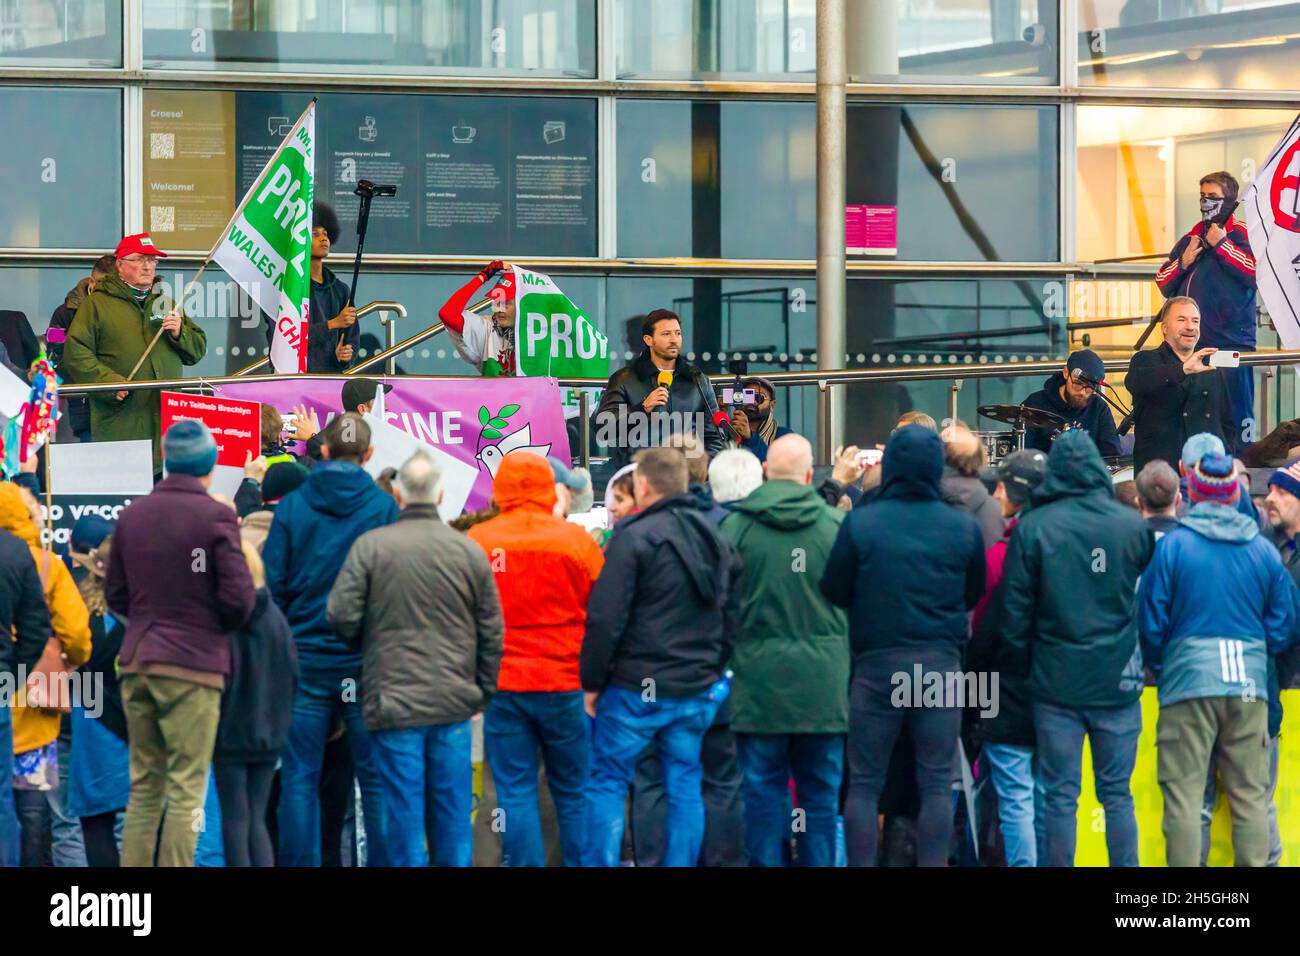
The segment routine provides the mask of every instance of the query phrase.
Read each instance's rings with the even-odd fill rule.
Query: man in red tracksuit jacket
[[[1198,347],[1251,351],[1256,348],[1256,266],[1244,222],[1231,215],[1223,225],[1210,222],[1238,200],[1239,186],[1237,180],[1225,171],[1209,173],[1200,180],[1200,207],[1202,219],[1176,244],[1156,275],[1156,282],[1165,298],[1185,295],[1195,300],[1201,312],[1201,337]],[[1251,367],[1220,370],[1229,388],[1239,450],[1259,438],[1254,429],[1254,381]]]
[[[492,377],[516,375],[515,343],[516,291],[513,269],[500,260],[494,260],[452,296],[439,311],[439,316],[445,325],[462,359],[479,370],[482,375]],[[490,318],[469,311],[465,308],[475,293],[498,274],[505,273],[488,295],[492,300],[492,314]]]

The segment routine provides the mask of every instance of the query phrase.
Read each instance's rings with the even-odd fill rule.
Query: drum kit
[[[1022,405],[981,405],[977,410],[979,416],[1013,426],[1011,431],[976,433],[983,444],[990,464],[996,464],[1013,452],[1025,448],[1025,433],[1027,429],[1044,429],[1063,432],[1075,426],[1060,415],[1046,410]],[[1114,481],[1119,481],[1132,478],[1132,460],[1131,455],[1104,459]]]
[[[1043,429],[1064,430],[1069,424],[1063,417],[1047,410],[1021,405],[982,405],[977,409],[979,416],[1013,426],[1011,431],[978,433],[985,447],[990,463],[994,465],[1013,452],[1025,448],[1025,430],[1030,429]]]

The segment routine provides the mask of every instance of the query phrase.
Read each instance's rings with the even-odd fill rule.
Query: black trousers
[[[709,867],[746,866],[748,861],[745,848],[742,789],[743,778],[737,755],[736,739],[729,722],[730,708],[725,705],[702,740],[701,759],[703,774],[701,791],[705,807],[705,833],[698,865]],[[639,757],[632,789],[632,840],[636,866],[660,866],[666,845],[667,803],[660,760],[652,743]]]

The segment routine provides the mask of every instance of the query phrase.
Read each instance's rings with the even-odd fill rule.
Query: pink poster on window
[[[890,256],[897,255],[897,206],[847,205],[846,210],[846,253],[850,255],[873,255]]]

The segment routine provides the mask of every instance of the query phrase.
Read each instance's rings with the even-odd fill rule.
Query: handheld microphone
[[[713,414],[713,424],[729,439],[733,441],[740,442],[741,438],[739,434],[735,429],[725,412],[719,410]]]
[[[666,389],[671,389],[673,378],[673,371],[662,370],[658,372],[657,385],[663,387]]]

